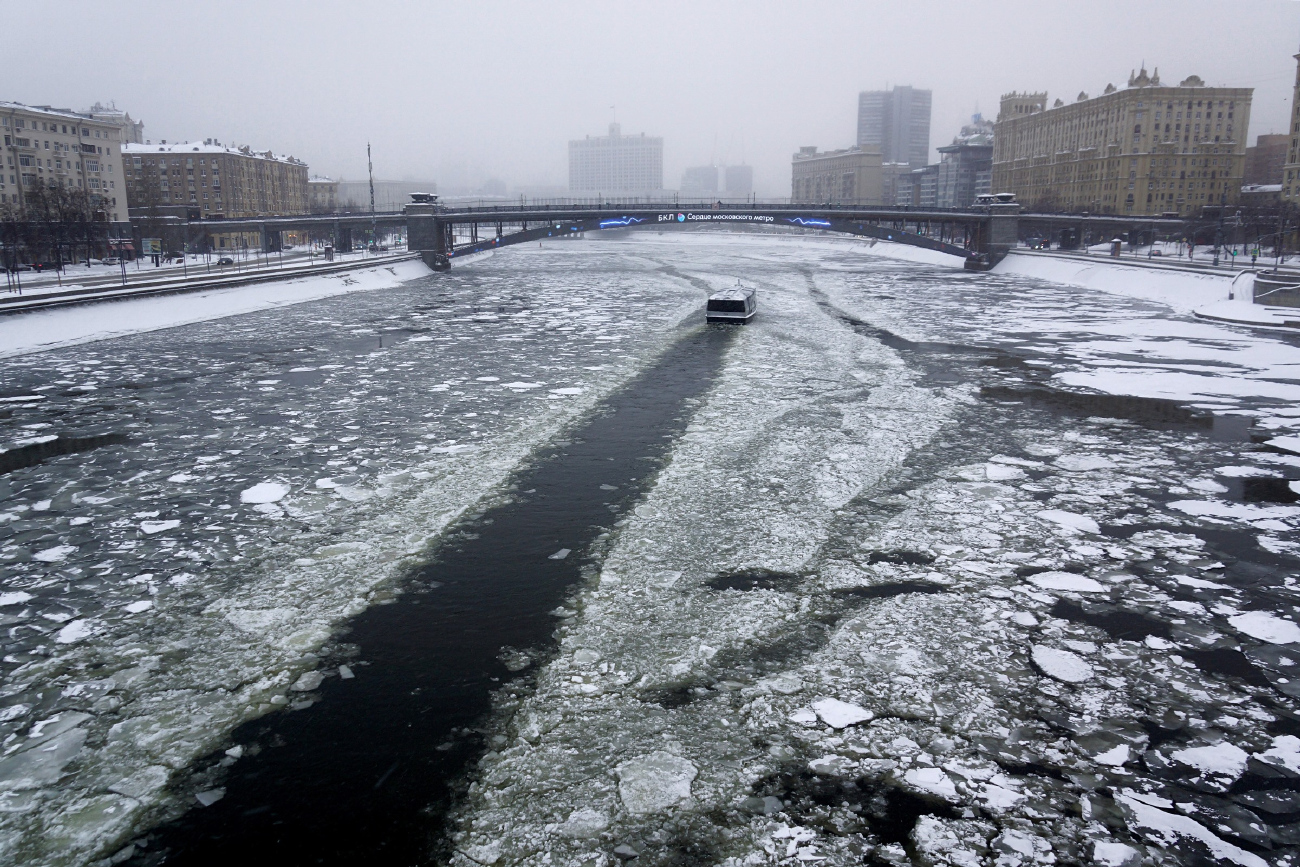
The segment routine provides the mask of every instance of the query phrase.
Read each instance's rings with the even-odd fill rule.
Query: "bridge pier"
[[[452,226],[439,218],[440,208],[436,201],[438,196],[428,194],[412,194],[413,201],[404,207],[403,212],[407,221],[408,251],[419,252],[424,262],[435,271],[445,271],[451,268],[448,254],[452,246],[447,239]]]
[[[965,267],[971,270],[989,270],[1001,261],[1018,242],[1018,216],[1021,207],[1017,204],[988,205],[988,217],[975,226],[975,238],[968,240],[968,245],[977,255],[966,260]]]

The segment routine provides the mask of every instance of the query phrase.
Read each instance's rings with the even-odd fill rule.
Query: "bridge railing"
[[[726,212],[771,211],[805,212],[811,209],[821,212],[857,213],[866,211],[874,213],[896,213],[901,215],[932,214],[938,213],[959,215],[986,214],[989,210],[978,208],[954,208],[814,202],[741,203],[700,201],[684,202],[680,201],[664,202],[636,201],[574,202],[570,203],[550,200],[545,202],[481,205],[445,205],[439,211],[440,215],[457,216],[479,214],[502,215],[545,211],[588,212],[592,213],[631,210],[672,212],[685,210]]]

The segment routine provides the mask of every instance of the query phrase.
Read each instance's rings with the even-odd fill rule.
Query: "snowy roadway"
[[[513,467],[652,360],[698,313],[702,284],[759,286],[760,318],[732,340],[724,368],[644,500],[621,521],[591,580],[560,610],[556,655],[501,689],[469,793],[454,812],[455,864],[863,864],[1185,863],[1213,858],[1244,865],[1293,863],[1300,830],[1300,633],[1295,621],[1299,448],[1300,349],[1289,339],[1195,321],[1186,311],[1209,297],[1161,304],[1123,294],[881,257],[882,247],[814,238],[651,234],[509,251],[439,277],[7,359],[3,527],[0,856],[15,863],[72,864],[132,851],[155,821],[220,797],[220,787],[196,791],[186,768],[228,742],[235,725],[288,705],[313,714],[317,652],[344,618],[389,597],[392,582],[456,516],[493,492]]]

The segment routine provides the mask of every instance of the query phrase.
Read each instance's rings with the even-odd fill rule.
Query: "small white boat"
[[[711,294],[708,299],[706,307],[706,321],[710,323],[719,322],[738,324],[748,324],[756,314],[756,294],[753,288],[738,286]]]

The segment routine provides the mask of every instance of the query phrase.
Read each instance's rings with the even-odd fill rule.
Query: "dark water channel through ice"
[[[542,448],[511,481],[512,498],[467,518],[450,531],[430,562],[411,575],[396,603],[371,609],[353,620],[345,639],[355,652],[326,662],[347,665],[351,678],[331,677],[320,688],[321,701],[309,709],[261,718],[234,731],[244,756],[223,771],[220,753],[208,760],[214,784],[225,788],[224,798],[155,831],[130,863],[182,865],[258,863],[301,864],[412,864],[441,855],[441,818],[453,794],[452,783],[485,747],[473,727],[489,709],[490,695],[520,665],[502,647],[527,648],[534,656],[550,642],[558,607],[581,576],[592,546],[634,499],[688,421],[690,401],[709,388],[731,336],[725,325],[690,332],[563,440]]]

